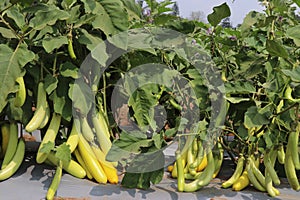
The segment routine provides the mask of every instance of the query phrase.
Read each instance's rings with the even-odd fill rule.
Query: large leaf
[[[78,1],[76,0],[63,0],[61,4],[65,9],[70,9],[72,6],[74,4]]]
[[[65,120],[70,121],[72,118],[72,102],[68,95],[69,89],[70,89],[69,84],[71,79],[65,78],[61,76],[59,76],[58,79],[58,84],[54,94],[53,101],[54,107],[54,111],[62,116]]]
[[[227,94],[245,94],[254,93],[256,92],[256,88],[254,86],[251,82],[243,81],[237,81],[233,82],[229,82],[225,83],[225,89]]]
[[[154,115],[154,107],[158,102],[155,95],[154,96],[153,91],[157,90],[157,85],[146,85],[148,86],[142,88],[138,88],[133,94],[130,99],[128,103],[129,106],[131,106],[134,112],[134,116],[139,126],[143,131],[147,131],[148,129],[148,125],[153,125],[152,130],[156,129],[155,125],[153,121]]]
[[[91,51],[95,49],[100,43],[103,43],[103,40],[99,37],[95,35],[93,35],[89,33],[84,29],[80,29],[81,34],[80,35],[78,39],[78,42],[82,44],[86,45],[87,48]],[[102,48],[98,50],[100,50],[103,51],[98,53],[101,53],[101,57],[103,57],[106,53],[104,48]],[[106,60],[105,62],[101,62],[101,64],[105,64]],[[108,58],[108,56],[104,56],[107,58]],[[105,53],[104,55],[102,54]]]
[[[127,12],[129,16],[129,19],[130,21],[134,19],[139,19],[141,17],[142,11],[141,7],[133,0],[121,0],[124,5]]]
[[[71,152],[69,146],[69,144],[68,146],[65,142],[56,147],[56,150],[55,157],[65,162],[69,162],[71,159]]]
[[[225,18],[230,16],[231,14],[230,8],[228,7],[227,3],[224,3],[220,5],[213,8],[213,13],[209,14],[207,17],[208,20],[211,25],[216,26],[221,22],[221,20]]]
[[[60,69],[60,74],[65,77],[71,77],[75,79],[79,78],[78,77],[78,69],[79,71],[78,67],[73,64],[74,63],[68,62],[64,62],[66,63],[61,64]]]
[[[1,82],[0,87],[1,94],[0,97],[0,112],[1,112],[7,103],[7,97],[10,92],[14,91],[16,78],[21,75],[21,69],[29,62],[33,60],[35,56],[34,53],[28,50],[26,45],[22,44],[17,48],[14,50],[7,46],[8,45],[0,44],[0,82]]]
[[[248,13],[244,19],[242,25],[240,27],[241,31],[244,32],[250,30],[251,27],[258,22],[259,19],[264,16],[263,14],[256,11],[252,11]]]
[[[16,36],[13,31],[12,31],[9,29],[2,27],[0,27],[0,33],[3,37],[8,39],[15,38],[16,38]]]
[[[57,77],[55,77],[49,74],[48,73],[44,79],[44,87],[47,93],[50,94],[57,88],[58,81]]]
[[[85,116],[87,115],[91,108],[94,101],[94,95],[89,85],[86,84],[82,78],[78,78],[75,83],[68,92],[68,94],[73,103],[73,107]]]
[[[282,71],[285,75],[290,77],[292,80],[292,81],[296,82],[300,82],[300,66],[297,67],[292,70],[282,70]]]
[[[97,3],[97,8],[96,12],[97,16],[93,22],[93,27],[101,29],[106,35],[110,35],[127,30],[129,25],[128,18],[128,14],[123,4],[120,0],[103,0],[99,3]]]
[[[128,188],[134,188],[145,189],[149,189],[150,185],[150,183],[156,184],[160,182],[162,180],[164,172],[164,170],[163,168],[152,172],[140,173],[132,173],[126,172],[125,175],[122,180],[121,185],[122,185]]]
[[[295,44],[299,47],[300,45],[300,25],[298,25],[293,27],[292,27],[288,29],[287,28],[286,34],[289,38],[293,39]]]
[[[40,7],[36,7],[36,9],[33,9],[29,11],[35,12],[35,16],[30,20],[29,25],[31,27],[37,30],[41,30],[42,29],[48,25],[53,25],[55,24],[57,20],[65,20],[69,18],[70,16],[67,11],[61,10],[57,7],[53,5],[42,5],[43,10],[38,8]]]
[[[272,56],[276,56],[286,58],[288,58],[289,55],[287,51],[283,46],[284,45],[282,45],[277,42],[273,40],[267,40],[266,45],[266,49]]]
[[[128,18],[128,13],[127,13],[123,3],[119,0],[103,0],[99,2],[92,0],[81,0],[84,4],[84,6],[86,13],[91,13],[95,15],[95,20],[93,20],[92,24],[94,28],[99,29],[109,36],[118,33],[118,32],[127,30],[129,25]]]
[[[246,113],[245,114],[244,120],[244,124],[246,128],[259,127],[262,125],[267,124],[269,123],[269,119],[267,117],[265,113],[260,113],[257,107],[255,106],[253,106],[248,108]]]
[[[21,29],[26,25],[25,18],[24,14],[19,10],[19,7],[15,6],[12,7],[6,11],[7,16],[13,20],[14,20],[17,26]]]
[[[67,36],[60,36],[56,37],[48,37],[44,39],[43,38],[42,44],[47,53],[49,53],[53,51],[54,49],[58,49],[59,48],[65,44],[68,44]]]

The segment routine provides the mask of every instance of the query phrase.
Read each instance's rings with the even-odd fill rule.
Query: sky
[[[235,0],[233,3],[232,0],[175,0],[173,1],[177,1],[179,8],[179,12],[180,16],[185,18],[189,18],[192,11],[202,11],[205,15],[205,19],[208,14],[209,14],[213,12],[213,7],[216,6],[220,5],[225,2],[226,2],[228,6],[229,6],[231,11],[231,15],[230,18],[233,26],[235,26],[242,23],[244,18],[246,14],[253,10],[258,11],[262,11],[264,8],[260,6],[258,1],[256,0]]]

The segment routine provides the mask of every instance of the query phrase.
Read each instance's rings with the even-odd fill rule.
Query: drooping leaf
[[[217,26],[222,20],[223,19],[230,16],[231,14],[231,12],[229,6],[228,7],[227,3],[224,3],[220,5],[213,8],[213,13],[209,14],[207,17],[207,18],[209,22],[212,26]]]
[[[14,90],[15,86],[15,81],[17,77],[21,75],[21,69],[29,62],[33,60],[35,56],[34,53],[28,50],[26,45],[22,44],[17,48],[14,50],[7,46],[8,45],[0,44],[0,82],[1,82],[0,87],[1,94],[0,97],[0,112],[1,112],[7,103],[7,95]]]

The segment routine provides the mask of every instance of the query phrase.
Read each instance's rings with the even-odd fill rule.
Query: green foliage
[[[226,3],[216,6],[208,17],[208,24],[186,20],[170,14],[172,2],[168,0],[160,2],[149,0],[145,1],[148,7],[143,9],[133,0],[96,0],[26,1],[7,1],[0,2],[0,116],[2,120],[6,116],[25,124],[32,114],[32,107],[36,102],[38,81],[44,81],[47,98],[51,111],[62,115],[64,126],[69,126],[74,114],[86,116],[91,115],[96,107],[105,110],[106,119],[112,119],[115,113],[109,107],[114,86],[120,86],[120,101],[128,107],[128,124],[135,124],[139,129],[132,131],[123,130],[112,120],[109,128],[118,139],[114,140],[108,159],[115,161],[120,160],[127,171],[121,183],[126,187],[148,188],[162,179],[164,155],[160,151],[166,144],[166,138],[171,139],[179,132],[201,129],[201,137],[206,138],[210,133],[208,127],[213,115],[220,116],[227,112],[224,125],[219,117],[214,124],[222,127],[222,137],[232,132],[238,137],[227,147],[235,153],[250,151],[262,151],[285,141],[294,121],[299,120],[299,104],[288,100],[285,93],[287,87],[292,86],[292,97],[299,99],[300,67],[299,69],[300,21],[295,12],[294,2],[299,7],[299,0],[288,1],[282,0],[264,1],[265,12],[250,11],[238,28],[226,28],[219,25],[222,20],[232,14]],[[15,81],[18,76],[24,76],[27,94],[26,103],[20,108],[13,107],[13,101],[18,87]],[[46,143],[41,150],[46,153],[56,149],[56,156],[61,160],[70,160],[69,148],[64,144],[56,146],[52,143]],[[227,102],[212,110],[214,100],[222,99],[214,92],[214,88],[224,91]],[[143,74],[135,69],[150,62],[167,66],[166,68],[152,68]],[[209,67],[200,72],[195,68],[197,64],[201,66],[215,66],[222,76],[222,80],[216,76],[205,76],[212,72]],[[113,61],[111,56],[116,52],[109,52],[112,45],[124,50],[124,55]],[[155,165],[157,170],[134,173],[132,170]],[[165,37],[173,33],[167,29],[176,30],[188,37]],[[69,56],[69,45],[71,40],[76,59]],[[127,31],[131,34],[120,37],[110,37]],[[201,61],[191,59],[197,53],[201,55]],[[86,57],[92,52],[89,63],[84,63]],[[199,47],[200,51],[196,51],[186,43]],[[156,115],[164,110],[166,118]],[[107,64],[103,77],[99,75]],[[280,100],[284,100],[282,107],[278,109]],[[144,153],[150,154],[147,160],[143,157]],[[86,68],[80,69],[81,64],[87,64]],[[145,28],[142,32],[133,28]],[[149,9],[149,13],[145,14],[145,9]],[[117,105],[116,110],[124,105]],[[77,112],[72,114],[72,108]],[[124,82],[118,83],[121,78]]]
[[[71,159],[71,153],[68,145],[65,142],[56,147],[55,157],[62,161],[69,162]]]
[[[226,3],[224,3],[220,5],[213,8],[213,13],[209,14],[207,17],[209,23],[213,26],[217,26],[221,21],[223,19],[230,16],[231,14],[231,13],[230,9]]]

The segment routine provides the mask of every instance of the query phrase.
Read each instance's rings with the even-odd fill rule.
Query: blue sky
[[[225,2],[227,3],[231,10],[231,16],[230,18],[233,26],[236,26],[237,24],[242,23],[243,19],[246,15],[246,14],[252,10],[261,11],[264,9],[261,5],[260,7],[258,0],[235,0],[233,3],[232,0],[175,0],[173,1],[177,1],[179,8],[180,16],[187,18],[190,17],[191,12],[194,11],[200,11],[204,12],[205,16],[205,17],[209,14],[213,12],[213,7],[221,4]]]

